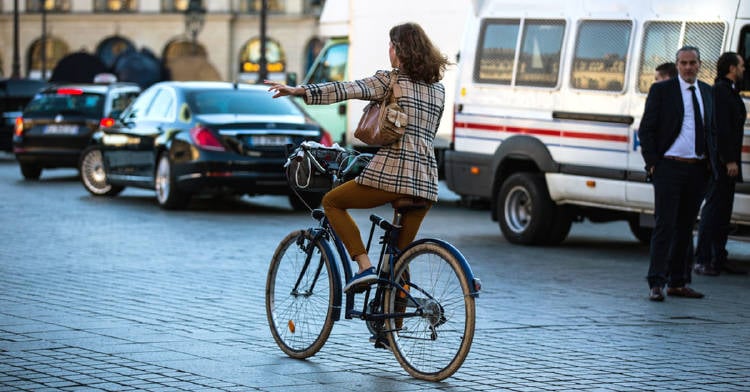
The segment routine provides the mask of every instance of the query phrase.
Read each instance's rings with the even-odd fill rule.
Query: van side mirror
[[[297,84],[298,77],[296,72],[290,72],[286,74],[286,84],[290,86],[296,86]]]

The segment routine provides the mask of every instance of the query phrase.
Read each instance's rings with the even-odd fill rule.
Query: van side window
[[[572,87],[579,89],[619,92],[623,90],[624,86],[626,65],[628,61],[628,52],[633,22],[626,21],[596,20],[598,21],[582,21],[579,26],[577,39],[575,45],[575,52],[571,74]]]
[[[345,77],[346,66],[348,54],[348,44],[338,44],[328,48],[324,55],[316,65],[312,75],[309,79],[308,83],[311,84],[329,82],[336,82],[343,81]]]
[[[474,79],[479,82],[507,85],[517,85],[543,87],[555,87],[558,81],[560,62],[561,50],[565,26],[565,20],[526,20],[522,21],[517,19],[490,19],[483,22],[474,73]]]
[[[479,47],[477,51],[478,61],[475,62],[474,79],[479,82],[493,83],[498,84],[510,85],[512,81],[514,66],[516,48],[518,44],[518,37],[520,24],[520,20],[487,20],[483,23]]]
[[[664,62],[675,61],[676,50],[685,45],[697,46],[701,52],[701,67],[698,78],[711,84],[714,79],[716,70],[716,62],[721,53],[726,27],[725,23],[679,22],[647,22],[645,25],[640,62],[638,73],[638,92],[647,93],[654,80],[653,76],[655,67]]]
[[[516,70],[516,85],[544,87],[556,87],[560,68],[561,50],[566,21],[560,20],[526,20],[524,29],[521,49]]]

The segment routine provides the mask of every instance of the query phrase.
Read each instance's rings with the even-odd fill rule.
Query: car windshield
[[[303,115],[300,109],[289,99],[273,99],[271,94],[265,91],[258,91],[238,89],[239,90],[213,90],[193,91],[187,94],[187,100],[194,113],[199,114],[238,114],[261,115]]]
[[[48,115],[53,116],[59,114],[80,115],[88,117],[97,118],[102,116],[104,100],[104,96],[100,94],[88,93],[84,93],[76,90],[71,92],[64,91],[60,91],[49,93],[39,94],[29,103],[24,112],[24,116],[35,115]]]

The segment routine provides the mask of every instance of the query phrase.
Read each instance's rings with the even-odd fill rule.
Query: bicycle
[[[432,381],[440,381],[454,374],[464,362],[470,350],[475,328],[475,301],[481,289],[481,281],[475,278],[467,261],[457,249],[446,241],[430,238],[418,239],[402,250],[395,246],[403,213],[413,208],[424,208],[425,204],[407,197],[393,202],[394,220],[390,222],[374,214],[369,217],[372,224],[366,249],[369,253],[376,227],[382,229],[380,257],[376,269],[379,279],[361,293],[348,292],[342,309],[342,284],[352,277],[352,269],[343,244],[330,225],[323,211],[319,209],[312,210],[311,216],[318,223],[310,228],[292,231],[280,242],[270,263],[266,286],[266,313],[273,338],[284,353],[293,358],[304,359],[316,354],[326,342],[336,321],[340,320],[342,310],[345,318],[365,320],[377,348],[390,348],[400,365],[414,378]],[[335,163],[328,166],[312,163],[335,183],[343,168]],[[362,308],[355,308],[355,295],[365,295]],[[341,154],[350,157],[357,152],[348,151]]]

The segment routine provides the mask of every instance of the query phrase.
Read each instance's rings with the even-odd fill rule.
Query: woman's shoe
[[[344,288],[344,292],[348,292],[353,289],[355,289],[354,293],[363,291],[371,284],[378,280],[374,267],[371,267],[355,275],[354,275]]]

